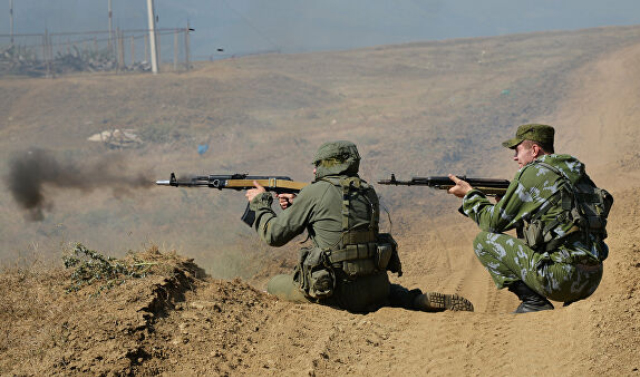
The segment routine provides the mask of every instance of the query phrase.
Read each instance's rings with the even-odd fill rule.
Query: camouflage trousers
[[[423,292],[419,289],[409,290],[397,284],[390,284],[386,271],[371,275],[360,277],[352,281],[339,278],[335,291],[331,297],[318,301],[317,303],[336,307],[356,313],[364,313],[374,311],[384,306],[401,307],[406,309],[415,310],[414,303],[415,298]],[[274,295],[283,300],[300,303],[316,302],[309,298],[305,294],[299,287],[299,283],[294,281],[293,274],[281,274],[273,277],[268,283],[267,292]]]
[[[551,300],[562,302],[573,302],[589,297],[597,288],[601,280],[603,272],[602,263],[593,265],[586,265],[574,263],[562,263],[551,260],[548,253],[538,253],[521,240],[505,234],[491,233],[482,231],[478,234],[474,241],[474,251],[480,261],[488,271],[499,290],[516,281],[522,281],[532,289]]]

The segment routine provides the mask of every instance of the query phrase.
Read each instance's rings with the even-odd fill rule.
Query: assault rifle
[[[447,190],[456,184],[447,176],[412,177],[409,181],[403,181],[397,180],[394,174],[391,174],[391,178],[378,181],[379,184],[386,185],[427,186],[443,190]],[[478,178],[474,178],[463,176],[457,176],[458,178],[467,182],[473,187],[481,191],[486,195],[491,196],[501,196],[505,194],[510,182],[504,179]]]
[[[205,187],[219,189],[233,189],[238,191],[250,189],[254,187],[254,180],[268,191],[280,194],[283,193],[297,193],[308,183],[293,181],[290,177],[282,176],[257,176],[245,174],[217,175],[199,175],[177,179],[174,173],[171,173],[170,180],[159,180],[155,184],[163,186],[186,187]],[[252,226],[255,220],[255,214],[247,204],[245,211],[241,218],[247,225]]]

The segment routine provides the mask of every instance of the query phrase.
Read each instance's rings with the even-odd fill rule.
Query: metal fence
[[[0,35],[0,76],[13,75],[39,77],[52,77],[74,73],[103,71],[118,74],[132,71],[141,72],[151,71],[149,30],[123,30],[117,29],[111,32],[106,31],[74,32],[70,33],[50,33],[46,31],[42,34],[9,34]],[[189,48],[190,28],[180,29],[156,29],[156,40],[159,71],[184,71],[190,69]]]

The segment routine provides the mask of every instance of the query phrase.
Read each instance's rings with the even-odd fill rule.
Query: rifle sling
[[[485,187],[479,186],[474,186],[472,187],[480,191],[486,195],[504,195],[506,192],[506,188]]]

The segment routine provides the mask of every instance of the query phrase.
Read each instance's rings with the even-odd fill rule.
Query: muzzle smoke
[[[42,221],[44,217],[44,212],[53,210],[53,201],[47,196],[51,196],[50,188],[57,189],[77,189],[84,193],[88,193],[98,188],[110,188],[115,196],[128,194],[133,189],[152,187],[153,181],[142,173],[131,175],[126,174],[126,164],[117,156],[112,156],[93,163],[77,164],[71,161],[65,162],[60,162],[48,151],[41,149],[32,149],[16,156],[10,161],[9,174],[7,178],[8,186],[15,200],[26,212],[26,218],[31,221]]]

